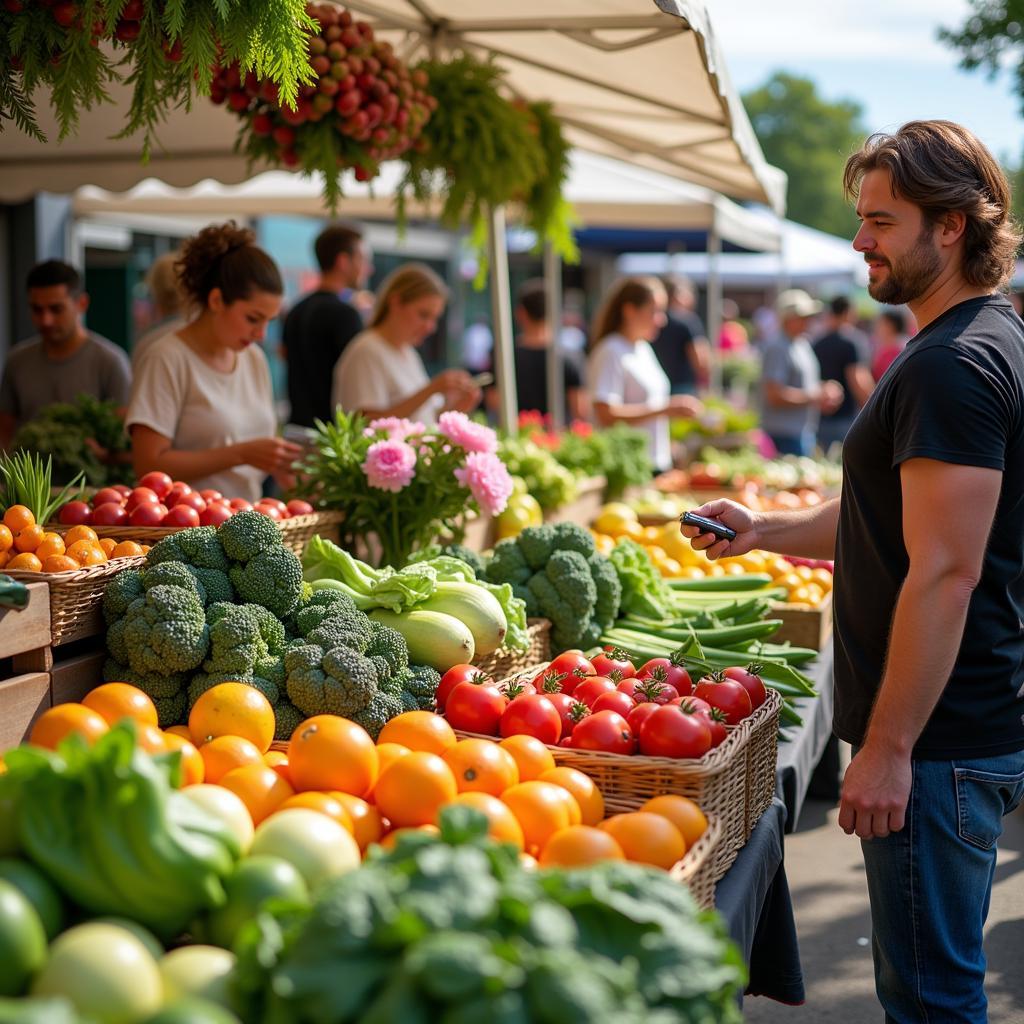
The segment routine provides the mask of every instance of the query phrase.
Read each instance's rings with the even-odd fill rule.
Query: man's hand
[[[855,756],[847,769],[842,786],[838,824],[848,834],[855,834],[864,839],[876,837],[883,838],[904,828],[906,809],[911,790],[912,772],[910,756],[897,754],[883,747],[866,744]]]
[[[757,520],[755,514],[744,506],[726,499],[717,499],[693,510],[696,514],[718,521],[736,531],[737,535],[733,541],[722,540],[709,533],[701,533],[699,528],[686,525],[680,527],[682,535],[690,539],[692,547],[697,550],[704,550],[709,559],[736,556],[760,547],[760,539],[757,529]]]
[[[674,417],[697,418],[704,412],[704,404],[696,397],[689,395],[674,395],[669,398],[668,409],[669,414]]]
[[[845,392],[841,384],[833,380],[828,380],[822,383],[819,395],[818,404],[821,411],[827,415],[836,411],[841,405],[845,396]]]

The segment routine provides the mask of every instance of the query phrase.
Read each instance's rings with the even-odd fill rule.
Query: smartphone
[[[704,517],[688,511],[682,514],[680,520],[682,524],[697,527],[703,532],[710,533],[720,539],[731,541],[735,539],[737,535],[736,531],[715,520]]]
[[[471,380],[474,385],[479,388],[483,388],[491,386],[494,382],[495,378],[490,372],[482,372],[472,376]]]

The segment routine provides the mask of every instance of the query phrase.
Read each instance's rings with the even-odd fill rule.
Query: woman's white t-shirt
[[[369,329],[357,335],[346,347],[334,368],[332,403],[348,412],[359,409],[387,410],[423,388],[430,380],[418,351],[411,345],[395,346],[389,343],[375,330]],[[433,395],[407,417],[433,426],[444,403],[443,395]]]
[[[150,344],[136,365],[126,423],[145,426],[170,439],[174,450],[201,451],[272,436],[277,432],[272,387],[267,359],[257,343],[238,353],[235,368],[226,374],[211,367],[179,335],[171,333]],[[240,497],[252,502],[260,498],[266,473],[252,466],[240,465],[206,477],[185,481],[196,489],[214,488],[228,497]]]
[[[613,404],[634,404],[663,407],[670,395],[670,382],[650,344],[645,339],[632,344],[620,334],[611,334],[599,341],[588,359],[587,378],[592,401]],[[670,468],[672,464],[668,414],[631,425],[648,434],[648,450],[655,468],[660,471]]]

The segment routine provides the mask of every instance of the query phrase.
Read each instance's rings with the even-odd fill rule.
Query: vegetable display
[[[543,510],[552,510],[568,504],[575,500],[578,488],[575,474],[559,462],[549,450],[527,439],[514,436],[502,439],[499,451],[510,473],[522,480],[528,493],[535,499]]]

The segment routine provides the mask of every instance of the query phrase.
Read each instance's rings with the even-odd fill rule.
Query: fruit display
[[[577,477],[571,470],[563,466],[548,449],[520,436],[507,436],[501,440],[499,452],[510,473],[522,480],[526,490],[536,501],[542,510],[547,511],[569,504],[575,499],[577,492]]]
[[[756,411],[748,409],[739,409],[727,399],[710,394],[705,394],[701,396],[704,409],[699,417],[673,420],[670,427],[672,440],[678,442],[704,438],[711,439],[720,438],[726,435],[746,435],[758,425],[758,415]]]
[[[702,489],[748,488],[756,493],[791,492],[816,492],[819,496],[836,490],[842,483],[842,469],[840,463],[803,456],[788,456],[767,460],[753,447],[728,452],[706,446],[701,450],[697,459],[684,469],[672,470],[659,476],[655,482],[659,489],[668,492]]]

